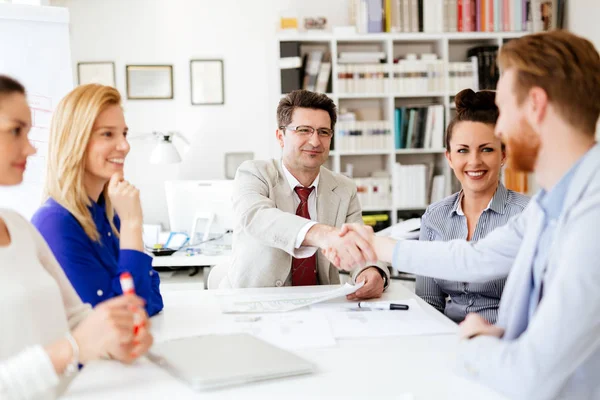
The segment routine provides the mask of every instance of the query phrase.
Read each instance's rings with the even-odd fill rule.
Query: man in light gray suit
[[[276,137],[282,149],[282,158],[265,161],[247,161],[240,166],[235,177],[233,199],[235,224],[234,228],[232,264],[220,287],[255,287],[294,286],[341,283],[338,271],[317,248],[335,248],[346,263],[362,267],[352,269],[352,280],[366,282],[350,299],[380,297],[389,279],[389,271],[384,264],[368,263],[377,258],[369,245],[360,235],[353,233],[340,238],[339,227],[346,223],[362,223],[361,209],[357,196],[357,189],[352,180],[322,167],[328,157],[336,119],[336,107],[333,101],[325,95],[298,89],[280,101],[277,111],[278,126]]]

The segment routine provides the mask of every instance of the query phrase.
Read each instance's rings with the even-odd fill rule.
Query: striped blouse
[[[482,283],[472,283],[451,281],[418,276],[416,282],[416,294],[455,322],[461,322],[470,311],[478,313],[492,324],[496,322],[499,304],[506,278],[499,279]],[[466,239],[468,235],[467,219],[461,209],[462,191],[429,206],[422,218],[420,234],[420,240],[435,241],[448,241],[458,239]],[[522,212],[529,200],[527,196],[508,190],[500,183],[497,190],[488,206],[481,214],[472,237],[472,242],[481,239],[496,228],[507,223],[510,218]]]

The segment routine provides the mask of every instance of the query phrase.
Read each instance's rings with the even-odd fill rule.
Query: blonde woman
[[[142,229],[142,212],[138,190],[123,178],[123,163],[130,149],[126,136],[128,130],[121,105],[121,97],[116,89],[106,86],[91,84],[77,87],[60,102],[54,113],[50,132],[48,166],[45,191],[48,198],[31,220],[46,240],[82,300],[93,305],[121,294],[119,275],[127,270],[133,277],[137,294],[146,301],[146,310],[150,316],[162,311],[163,303],[159,288],[159,275],[151,268],[152,258],[143,252]]]
[[[41,236],[32,225],[15,212],[0,209],[0,290],[5,301],[0,302],[0,318],[2,325],[0,332],[0,399],[52,399],[59,395],[73,373],[78,370],[78,366],[107,355],[127,363],[145,353],[152,343],[152,338],[147,329],[148,322],[144,314],[143,327],[134,338],[132,308],[143,306],[143,300],[135,296],[120,296],[100,304],[92,310],[89,305],[83,304]],[[31,113],[26,101],[24,87],[10,77],[0,76],[0,186],[16,185],[22,182],[28,157],[36,152],[26,137],[31,125]]]

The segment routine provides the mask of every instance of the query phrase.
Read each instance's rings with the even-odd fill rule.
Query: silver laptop
[[[148,354],[148,358],[168,371],[174,376],[186,382],[196,390],[208,390],[258,381],[310,373],[314,371],[314,365],[292,353],[274,346],[249,334],[229,334],[225,335],[207,335],[181,339],[155,344]]]

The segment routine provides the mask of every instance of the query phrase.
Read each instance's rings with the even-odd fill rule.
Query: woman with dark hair
[[[0,318],[2,325],[0,332],[0,399],[55,399],[78,371],[79,365],[101,358],[111,358],[128,363],[146,353],[152,342],[147,315],[142,311],[144,304],[142,299],[134,295],[119,296],[99,304],[94,309],[81,301],[44,239],[32,225],[13,210],[0,209],[0,291],[4,299],[0,304]],[[0,186],[12,186],[22,183],[27,160],[36,151],[27,139],[31,126],[31,112],[26,100],[24,87],[12,78],[0,75]],[[134,335],[134,313],[141,317],[141,329]]]
[[[523,195],[506,189],[500,179],[502,167],[506,158],[504,146],[494,134],[495,125],[499,114],[495,101],[495,92],[489,91],[476,92],[466,89],[458,93],[455,99],[457,114],[448,126],[446,134],[446,158],[462,188],[459,192],[429,206],[422,218],[420,236],[420,240],[432,241],[437,240],[447,241],[457,239],[476,241],[483,238],[497,227],[505,224],[512,216],[521,213],[530,199]],[[455,322],[461,322],[469,312],[477,312],[491,323],[495,324],[500,300],[506,279],[504,278],[483,283],[458,282],[418,276],[416,283],[416,294]]]

